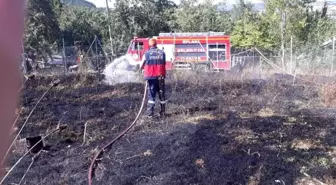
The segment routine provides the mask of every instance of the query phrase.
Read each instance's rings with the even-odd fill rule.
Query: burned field
[[[225,185],[246,184],[250,185],[293,184],[336,184],[336,109],[326,106],[324,100],[328,99],[322,88],[315,85],[293,80],[290,76],[275,75],[262,79],[229,79],[225,76],[201,74],[186,78],[178,74],[167,80],[167,118],[163,120],[147,120],[143,115],[133,129],[102,154],[96,164],[92,184],[108,185],[112,184],[121,185],[157,185],[196,185],[221,184]],[[50,91],[38,106],[20,135],[20,139],[14,146],[8,161],[9,168],[26,152],[25,138],[45,135],[60,125],[67,125],[66,129],[57,132],[44,139],[44,150],[32,161],[33,153],[24,157],[8,176],[3,184],[27,184],[70,185],[74,184],[83,185],[87,184],[88,168],[95,153],[127,127],[133,121],[140,107],[145,84],[132,83],[109,86],[102,83],[102,77],[91,75],[71,75],[64,77],[37,77],[27,83],[22,95],[20,113],[18,124],[19,129],[42,94],[49,88],[49,84],[56,78],[60,78],[61,83]]]

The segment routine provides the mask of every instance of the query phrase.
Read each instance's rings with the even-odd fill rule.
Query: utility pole
[[[106,0],[106,9],[108,22],[109,32],[110,41],[111,57],[111,63],[113,60],[114,53],[113,50],[113,46],[112,35],[111,31],[110,16],[110,12],[109,7],[108,0]]]

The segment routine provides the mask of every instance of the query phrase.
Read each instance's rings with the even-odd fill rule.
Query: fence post
[[[62,38],[63,46],[63,54],[62,58],[63,56],[64,68],[64,72],[67,73],[67,61],[65,51],[65,43],[64,38]]]
[[[259,56],[259,57],[260,71],[261,77],[263,72],[262,65],[262,59],[263,61],[262,57]],[[255,50],[255,49],[254,48],[254,50]]]
[[[281,48],[282,54],[281,58],[283,70],[288,71],[286,70],[285,59],[285,42],[284,37],[286,22],[285,24],[286,18],[286,12],[285,14],[282,10],[281,13],[281,21],[280,25],[281,37]]]

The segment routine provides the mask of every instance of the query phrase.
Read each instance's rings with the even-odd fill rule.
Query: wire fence
[[[232,69],[238,68],[242,71],[248,71],[252,73],[260,74],[273,73],[277,72],[286,73],[294,75],[299,74],[306,75],[310,75],[335,76],[335,64],[334,49],[329,47],[330,48],[312,48],[303,52],[299,52],[293,53],[290,49],[286,49],[284,54],[282,57],[281,51],[263,52],[258,48],[247,49],[243,50],[235,50],[231,55],[231,63]],[[271,61],[275,65],[269,65],[265,60]],[[281,71],[278,71],[280,67]]]
[[[314,47],[301,51],[293,50],[293,48],[286,48],[283,54],[280,50],[268,51],[252,48],[248,49],[236,48],[231,48],[231,54],[230,58],[231,66],[231,71],[246,72],[257,74],[262,74],[279,72],[285,72],[294,75],[298,74],[319,75],[335,75],[335,48],[330,43],[320,47]],[[111,58],[105,51],[106,49],[99,39],[96,37],[91,43],[92,44],[83,46],[81,42],[77,42],[72,45],[65,45],[63,39],[63,45],[60,50],[52,52],[49,56],[46,51],[41,57],[30,53],[29,51],[21,57],[22,71],[26,74],[34,72],[45,73],[62,73],[85,72],[95,72],[102,73],[106,65],[111,62]],[[270,61],[275,65],[281,68],[282,71],[265,62],[265,58]]]
[[[55,51],[50,49],[49,52],[39,53],[35,51],[31,50],[24,52],[20,59],[21,63],[21,69],[24,74],[37,73],[51,74],[60,73],[85,72],[100,72],[100,73],[104,70],[106,63],[107,65],[110,61],[108,57],[100,40],[96,37],[89,46],[86,45],[84,46],[80,44],[82,43],[77,41],[74,45],[66,46],[63,39],[63,45],[60,49]]]

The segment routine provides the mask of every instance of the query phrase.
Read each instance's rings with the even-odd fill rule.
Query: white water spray
[[[112,63],[108,64],[104,70],[103,74],[105,75],[105,82],[109,84],[110,85],[119,84],[117,83],[137,82],[141,82],[141,74],[140,74],[136,71],[136,67],[132,65],[130,65],[130,63],[133,59],[130,57],[126,55],[124,55],[114,60]]]

